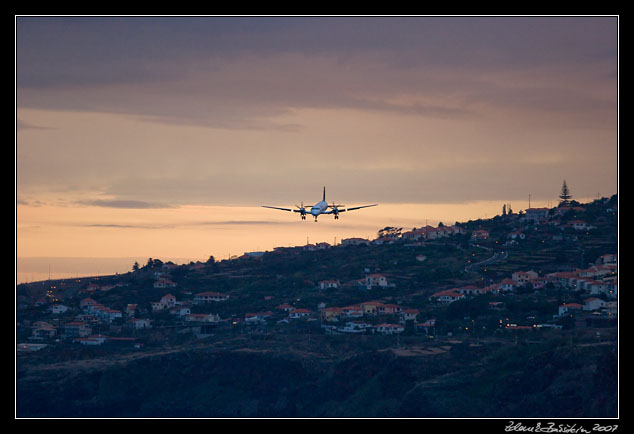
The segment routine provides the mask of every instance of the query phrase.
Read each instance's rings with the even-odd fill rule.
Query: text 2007
[[[598,432],[614,432],[618,429],[618,425],[606,425],[604,426],[599,424],[595,424],[593,427],[593,431]]]

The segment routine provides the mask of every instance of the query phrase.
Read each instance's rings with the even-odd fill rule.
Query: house
[[[401,238],[406,240],[413,241],[417,241],[426,238],[425,233],[425,231],[421,229],[414,229],[414,230],[402,233]]]
[[[359,305],[350,305],[352,306],[347,306],[342,308],[341,310],[342,314],[348,317],[359,317],[363,316],[364,311],[362,307]]]
[[[295,309],[289,313],[289,318],[295,319],[302,318],[309,316],[313,313],[311,311],[307,309]]]
[[[507,278],[503,280],[498,284],[498,289],[503,292],[510,292],[517,288],[518,284],[515,280]]]
[[[84,337],[89,335],[92,333],[92,329],[90,325],[84,322],[73,321],[63,325],[62,332],[62,337],[67,338]]]
[[[473,285],[467,285],[469,286],[462,287],[457,289],[458,293],[465,295],[479,295],[484,293],[485,292],[484,288],[480,288]]]
[[[48,339],[54,337],[57,333],[57,329],[52,325],[48,323],[40,321],[38,321],[32,324],[31,331],[32,329],[31,339]]]
[[[547,220],[549,212],[549,208],[529,208],[525,210],[525,215],[523,218],[524,221],[532,221],[537,223],[541,223]]]
[[[369,274],[371,275],[366,275],[364,284],[367,289],[378,288],[384,288],[390,286],[385,275],[381,274]]]
[[[614,271],[613,271],[611,267],[604,266],[600,265],[594,265],[586,269],[578,270],[578,275],[581,277],[586,277],[601,278],[605,276],[612,275]]]
[[[395,241],[395,239],[391,237],[380,237],[373,240],[372,243],[374,245],[393,244]]]
[[[380,302],[376,301],[371,301],[367,302],[364,302],[360,303],[360,307],[361,307],[363,311],[363,315],[377,315],[379,311],[380,308],[384,306],[384,304]]]
[[[283,304],[278,306],[277,307],[278,310],[282,310],[287,313],[295,309],[295,307],[291,305],[287,304]]]
[[[523,285],[538,277],[538,273],[535,272],[531,270],[526,272],[522,271],[518,271],[512,274],[511,278],[520,285]]]
[[[244,319],[245,323],[260,323],[265,322],[267,318],[269,318],[272,314],[272,312],[262,312],[258,313],[246,313]]]
[[[450,289],[448,290],[442,291],[434,294],[430,297],[430,301],[436,301],[442,304],[449,304],[455,301],[466,298],[465,296],[457,291],[457,289]]]
[[[583,305],[582,310],[587,311],[592,311],[600,309],[604,307],[604,306],[608,303],[603,300],[598,298],[592,297],[585,300]]]
[[[89,314],[79,314],[75,316],[74,320],[76,321],[90,323],[96,323],[100,321],[93,315]]]
[[[172,288],[177,286],[177,284],[168,278],[166,277],[161,277],[153,284],[154,288]]]
[[[377,306],[377,313],[380,315],[391,315],[400,313],[402,310],[401,306],[393,304],[381,304]]]
[[[489,237],[489,232],[485,230],[474,230],[471,235],[471,239],[474,240],[487,240]]]
[[[421,329],[425,334],[430,335],[430,331],[432,335],[434,331],[436,326],[436,319],[428,319],[428,320],[422,323],[417,323],[414,325],[416,333],[417,332],[421,332]]]
[[[580,310],[583,306],[581,304],[575,303],[563,303],[565,304],[559,306],[558,310],[559,314],[559,316],[563,316],[569,312],[573,313],[572,312]]]
[[[92,336],[74,338],[72,343],[78,343],[82,345],[92,346],[103,345],[106,341],[108,338],[107,336],[99,335],[90,335]]]
[[[189,313],[191,314],[186,315],[186,321],[191,322],[196,322],[215,323],[220,321],[220,318],[218,314],[206,313],[208,314],[195,314]]]
[[[151,326],[151,321],[148,319],[133,318],[129,320],[128,320],[127,324],[131,327],[135,329],[141,329],[150,328]]]
[[[202,302],[217,302],[224,301],[228,300],[229,296],[228,295],[216,292],[203,292],[201,293],[195,294],[194,301],[199,303]]]
[[[130,317],[134,317],[136,314],[136,313],[138,306],[137,304],[127,304],[125,311],[126,316]]]
[[[344,333],[364,333],[368,329],[372,327],[371,325],[362,322],[353,321],[345,323],[345,325],[337,328],[337,331]]]
[[[507,234],[507,238],[511,239],[512,240],[520,239],[521,240],[525,239],[525,235],[522,231],[518,230],[514,231],[513,231]]]
[[[595,295],[602,294],[600,293],[608,294],[610,285],[605,282],[593,280],[585,281],[584,289],[588,291],[590,294]]]
[[[319,289],[335,289],[339,287],[341,283],[337,280],[323,280],[318,283]]]
[[[92,306],[95,306],[100,304],[92,298],[85,298],[81,300],[80,301],[80,305],[79,305],[81,310],[88,309]]]
[[[577,231],[585,231],[596,228],[593,226],[583,221],[579,220],[573,220],[568,222],[567,227],[569,227]]]
[[[90,292],[91,293],[96,291],[100,289],[100,285],[99,285],[95,283],[89,283],[85,289],[86,292]]]
[[[191,311],[190,307],[186,306],[177,306],[170,309],[170,314],[180,316],[185,316],[191,313]]]
[[[336,307],[327,307],[329,308],[325,308],[320,311],[320,318],[325,321],[338,321],[338,317],[343,314],[343,312],[342,308]]]
[[[384,323],[385,324],[380,324],[376,326],[375,327],[376,332],[383,334],[398,334],[403,332],[404,331],[404,327],[402,325],[398,324],[394,324]]]
[[[405,309],[400,312],[400,323],[404,323],[408,321],[416,321],[417,315],[419,314],[419,310],[417,309]]]
[[[99,319],[110,322],[117,318],[121,318],[122,314],[120,310],[111,309],[102,305],[98,305],[91,308],[90,312]]]
[[[157,311],[166,309],[174,307],[176,304],[176,297],[171,294],[166,294],[157,302],[152,302],[151,305],[153,311]]]
[[[362,245],[369,245],[370,241],[366,239],[360,238],[346,238],[348,239],[343,239],[341,240],[341,244],[342,246],[355,245],[355,246]]]
[[[617,265],[617,261],[618,257],[617,254],[605,254],[603,255],[597,259],[596,263],[600,265],[609,265],[607,264],[613,265]]]
[[[61,314],[65,312],[69,309],[68,307],[63,305],[56,304],[54,305],[49,306],[49,311],[53,314]]]
[[[31,352],[38,351],[48,346],[47,344],[25,343],[18,343],[16,346],[16,351],[19,352]]]

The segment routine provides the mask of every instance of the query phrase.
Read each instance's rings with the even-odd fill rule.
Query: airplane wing
[[[270,206],[260,206],[263,207],[273,209],[275,209],[287,211],[292,212],[290,211],[299,212],[301,211],[297,209],[295,210],[287,208],[276,207]]]
[[[344,209],[339,210],[340,214],[342,212],[356,210],[358,209],[370,207],[376,206],[379,204],[372,204],[370,205],[366,205],[362,206],[352,207]]]

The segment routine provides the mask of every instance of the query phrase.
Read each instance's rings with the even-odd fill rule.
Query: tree
[[[135,261],[132,268],[133,271],[138,271],[139,269],[139,263],[136,261]]]
[[[564,179],[561,192],[559,196],[560,200],[560,205],[565,205],[569,204],[572,197],[568,188],[565,180]]]
[[[402,228],[388,227],[386,227],[378,231],[378,237],[380,238],[384,237],[397,238],[401,235]]]

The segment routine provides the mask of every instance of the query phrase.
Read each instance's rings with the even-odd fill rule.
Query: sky
[[[585,201],[618,193],[618,16],[405,16],[239,17],[115,16],[103,17],[15,16],[15,113],[16,257],[177,257],[195,260],[320,241],[331,242],[352,236],[374,237],[383,226],[413,227],[491,217],[509,202],[517,212],[530,206],[555,206],[564,178],[575,200]],[[319,202],[324,185],[327,199],[350,206],[379,202],[380,206],[347,213],[339,221],[323,215],[317,223],[259,205],[289,206]]]

